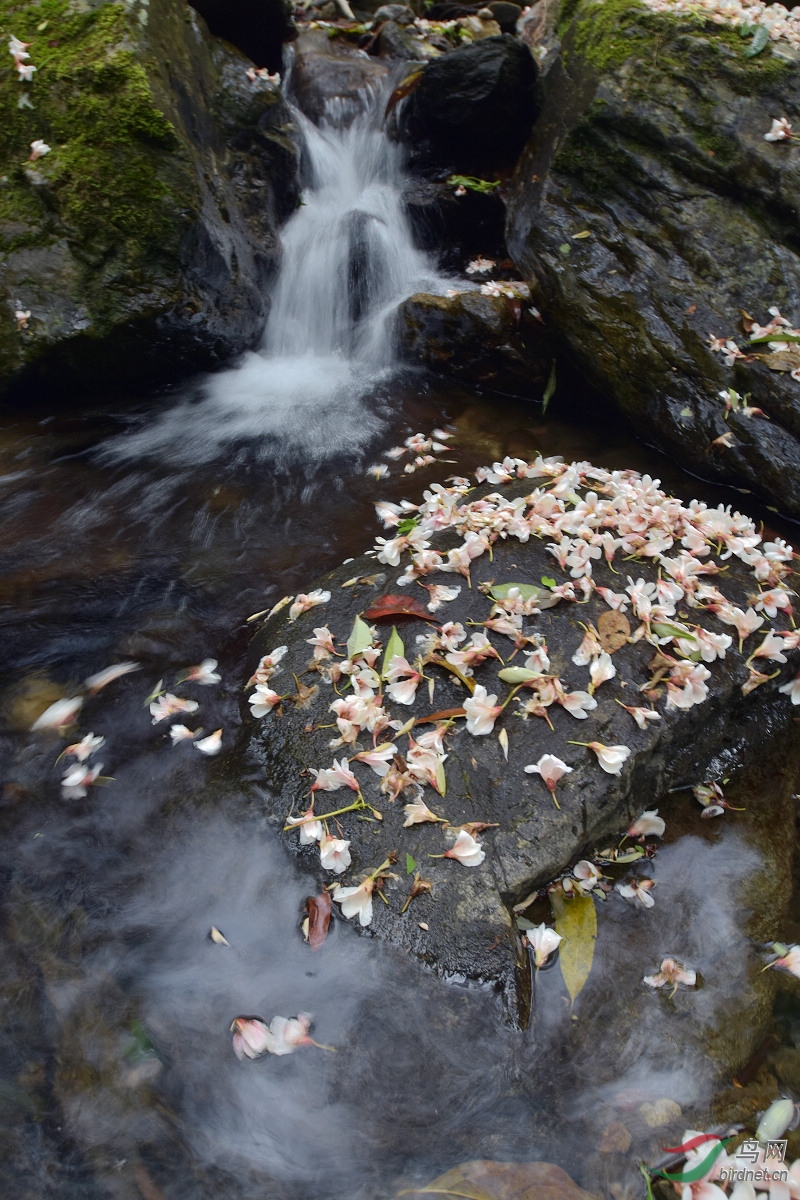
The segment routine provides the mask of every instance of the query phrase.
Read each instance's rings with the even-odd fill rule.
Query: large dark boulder
[[[343,837],[351,841],[352,867],[339,879],[349,885],[397,851],[400,879],[387,885],[388,906],[377,902],[369,932],[402,946],[442,972],[494,982],[514,1007],[524,1012],[528,993],[527,960],[515,935],[511,905],[556,877],[580,857],[617,843],[633,817],[664,802],[667,790],[733,774],[755,746],[774,750],[791,726],[792,704],[776,688],[794,672],[788,664],[754,690],[742,689],[751,677],[745,662],[769,627],[786,627],[780,615],[738,649],[735,636],[724,660],[700,665],[708,687],[707,698],[694,707],[665,704],[664,666],[652,641],[638,635],[613,651],[616,676],[596,688],[597,707],[580,720],[556,704],[546,710],[553,727],[536,715],[522,720],[513,700],[489,734],[472,736],[457,713],[468,695],[459,681],[436,665],[425,667],[436,691],[422,683],[411,706],[385,701],[398,723],[416,718],[415,738],[427,730],[430,713],[456,712],[444,742],[447,756],[442,796],[426,786],[425,803],[454,826],[473,821],[499,823],[481,836],[487,860],[474,869],[440,857],[448,844],[439,827],[428,823],[404,828],[402,806],[412,795],[393,801],[380,791],[378,777],[364,765],[352,763],[367,801],[381,811],[382,820],[360,820],[356,812],[340,818]],[[269,619],[253,645],[252,664],[282,644],[289,648],[269,686],[285,697],[283,704],[256,721],[244,710],[252,731],[250,754],[255,770],[264,772],[270,821],[280,830],[290,812],[305,812],[313,776],[308,772],[373,746],[368,734],[335,750],[336,718],[330,703],[351,694],[343,676],[338,694],[316,669],[307,640],[316,628],[326,624],[342,651],[358,615],[366,613],[379,597],[400,592],[429,599],[420,586],[397,587],[401,571],[366,555],[341,567],[318,583],[331,594],[327,603],[295,616],[285,605]],[[431,619],[475,624],[479,633],[490,612],[489,585],[568,580],[545,545],[552,531],[546,521],[539,536],[498,538],[491,549],[471,562],[471,585],[453,573],[432,572],[423,582],[461,586],[461,593]],[[544,594],[545,607],[522,626],[546,643],[551,672],[572,689],[586,690],[589,670],[572,660],[589,624],[596,624],[607,607],[595,594],[585,603],[552,603]],[[549,480],[547,463],[500,493],[501,497],[530,496],[521,511],[553,512],[558,503],[543,494],[553,486],[578,504],[580,473],[591,486],[592,468],[579,463],[560,485]],[[749,570],[734,557],[712,579],[735,605],[746,608],[755,584]],[[557,788],[558,809],[540,778],[523,770],[546,753],[557,755],[572,769]],[[415,639],[432,631],[423,620],[397,618],[380,625],[375,636],[385,648],[395,619],[410,662],[420,650]],[[628,746],[632,752],[618,775],[603,772],[593,752],[570,740]],[[475,668],[474,680],[502,703],[512,686],[498,678],[500,662],[490,659]],[[411,885],[404,872],[408,853],[435,890],[412,901],[408,912],[401,911]],[[287,847],[330,884],[335,877],[321,871],[316,847],[299,847],[297,832],[284,835]],[[788,770],[770,810],[787,843],[787,796],[793,784]],[[689,607],[678,616],[716,633],[734,632],[701,607]],[[667,569],[648,554],[628,566],[632,577],[653,581]],[[330,812],[352,801],[352,791],[319,792],[316,813]],[[489,640],[513,667],[525,662],[507,636],[492,632]],[[619,591],[626,574],[613,573],[600,559],[594,566],[595,583]],[[655,705],[661,716],[640,729],[623,706]],[[431,536],[431,546],[443,553],[461,540],[450,529]],[[770,936],[778,910],[769,909],[758,936]],[[675,655],[669,629],[661,628],[662,651]],[[399,753],[407,756],[411,745],[404,733],[398,736]],[[641,494],[656,498],[652,480],[644,479]],[[477,508],[471,526],[480,529],[486,513]],[[707,826],[692,801],[697,832]],[[615,495],[601,479],[595,477],[602,495]],[[633,473],[617,473],[618,485],[634,479]],[[507,732],[507,756],[497,733]],[[684,553],[676,542],[666,557]]]
[[[268,313],[268,286],[279,260],[277,225],[291,213],[298,199],[297,153],[287,108],[276,83],[248,74],[249,61],[209,36],[200,17],[179,0],[152,0],[148,7],[105,3],[64,8],[58,25],[43,33],[0,4],[5,26],[30,43],[30,62],[37,70],[30,83],[20,85],[11,55],[0,70],[0,391],[35,380],[43,386],[85,390],[121,379],[134,386],[215,364],[257,342]],[[36,161],[27,160],[33,140],[42,138],[51,149]]]
[[[402,107],[398,119],[398,135],[408,147],[412,162],[419,167],[437,167],[464,174],[482,175],[513,165],[528,136],[534,114],[535,64],[527,48],[513,37],[505,35],[487,38],[448,53],[426,65],[418,82]]]
[[[292,96],[299,108],[315,123],[322,121],[333,102],[337,108],[333,116],[351,118],[363,109],[365,96],[383,87],[388,79],[389,71],[387,64],[374,58],[343,37],[331,37],[326,29],[302,29],[297,41],[291,79]]]
[[[561,338],[561,353],[624,414],[636,430],[694,472],[750,488],[794,517],[800,515],[800,383],[757,362],[729,366],[709,345],[710,336],[746,340],[740,322],[741,308],[766,325],[769,306],[778,305],[793,324],[800,320],[800,256],[796,206],[800,169],[795,143],[765,141],[773,116],[797,117],[800,64],[788,44],[771,43],[756,57],[744,56],[748,43],[733,29],[684,17],[653,14],[634,2],[603,4],[582,0],[561,25],[562,48],[547,78],[545,104],[518,168],[509,202],[508,249],[535,288],[535,301]],[[727,410],[718,392],[730,386],[768,417]]]

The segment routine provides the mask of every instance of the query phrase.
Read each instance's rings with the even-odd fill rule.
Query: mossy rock
[[[70,0],[18,3],[0,0],[0,27],[4,41],[12,35],[30,43],[28,63],[37,68],[30,82],[20,81],[11,53],[0,67],[0,391],[34,378],[84,388],[104,384],[123,373],[127,383],[165,377],[179,370],[209,365],[255,342],[266,320],[265,288],[278,260],[275,226],[297,203],[296,158],[287,109],[275,84],[247,78],[248,60],[210,37],[198,15],[177,0],[157,0],[91,4]],[[51,147],[45,156],[30,162],[31,143],[40,138]],[[32,314],[20,327],[15,312]]]
[[[800,321],[800,244],[796,228],[796,197],[800,180],[800,158],[794,144],[765,142],[771,116],[799,117],[800,60],[786,43],[771,43],[760,55],[746,57],[747,42],[734,30],[684,15],[654,14],[635,0],[582,0],[561,9],[559,58],[546,76],[544,108],[518,166],[509,203],[509,250],[534,287],[536,303],[561,340],[562,353],[645,436],[696,473],[749,488],[793,516],[800,514],[800,384],[756,362],[729,368],[709,347],[709,335],[743,339],[740,308],[766,324],[768,307],[778,305],[792,322]],[[771,419],[726,412],[718,392],[731,386]]]

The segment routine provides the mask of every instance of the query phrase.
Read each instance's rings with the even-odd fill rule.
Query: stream
[[[601,911],[597,956],[581,1022],[573,1021],[555,970],[536,976],[532,1025],[515,1029],[492,990],[437,975],[336,920],[322,950],[312,954],[299,933],[303,904],[320,886],[286,857],[260,813],[266,781],[238,770],[245,657],[255,623],[246,621],[368,546],[380,530],[373,507],[500,458],[553,454],[650,472],[684,495],[698,487],[604,416],[588,413],[579,426],[509,398],[480,396],[391,363],[391,313],[399,298],[451,285],[413,244],[398,197],[403,166],[368,111],[345,127],[303,124],[310,173],[303,205],[284,230],[284,261],[263,346],[228,368],[152,397],[108,396],[71,413],[46,405],[3,418],[0,433],[0,615],[4,647],[0,715],[4,979],[0,991],[0,1143],[7,1166],[0,1194],[20,1200],[206,1200],[385,1200],[468,1159],[544,1160],[562,1165],[582,1186],[615,1200],[644,1196],[638,1164],[712,1103],[725,1073],[725,1050],[705,1058],[699,1020],[724,1044],[727,1015],[748,983],[743,881],[773,870],[769,832],[757,814],[703,823],[687,795],[671,797],[655,919],[612,900]],[[98,756],[108,782],[73,800],[61,795],[63,737],[29,729],[43,708],[110,664],[130,660],[139,668],[85,700],[78,731],[106,738]],[[209,656],[218,660],[221,684],[179,688],[200,705],[190,724],[223,731],[223,754],[211,761],[152,722],[144,697]],[[239,1063],[231,1051],[230,1023],[237,1014],[292,1016],[312,1012],[315,1037],[337,1053],[309,1047],[289,1057]],[[700,991],[691,1021],[681,992],[674,1001],[646,992],[628,953],[632,941],[655,965],[676,943],[724,980],[712,995]],[[383,455],[390,446],[439,425],[454,434],[441,460],[410,477]],[[760,762],[738,784],[744,798],[762,793],[774,764]],[[664,1005],[685,1018],[686,1042],[675,1045],[663,1022]],[[703,487],[702,498],[730,503],[730,494]],[[781,1027],[788,1046],[800,1032],[787,1018]],[[391,472],[377,482],[368,468],[382,461]],[[209,940],[212,925],[230,944]]]

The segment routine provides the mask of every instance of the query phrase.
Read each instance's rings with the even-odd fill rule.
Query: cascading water
[[[425,254],[415,247],[402,202],[402,151],[385,137],[380,120],[383,96],[365,90],[354,110],[353,101],[330,101],[323,124],[317,126],[295,108],[292,114],[304,138],[308,182],[301,204],[282,232],[283,258],[261,349],[244,355],[235,366],[207,378],[197,392],[142,429],[106,443],[100,457],[125,459],[154,454],[177,465],[214,460],[223,445],[246,441],[257,458],[289,466],[301,459],[319,460],[346,451],[356,453],[380,432],[384,421],[370,402],[392,371],[391,314],[402,299],[416,291],[440,291],[443,283]],[[187,421],[191,421],[192,439],[186,439]]]

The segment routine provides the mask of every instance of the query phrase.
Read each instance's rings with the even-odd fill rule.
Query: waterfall
[[[386,318],[399,301],[415,291],[435,289],[437,280],[426,255],[415,247],[401,200],[402,174],[401,152],[385,135],[379,123],[379,97],[367,93],[362,111],[348,124],[343,123],[348,110],[341,101],[329,106],[326,121],[318,128],[300,112],[293,114],[304,136],[310,179],[300,207],[284,228],[282,265],[265,336],[265,351],[268,358],[333,354],[374,366],[391,363],[391,347]]]
[[[353,100],[329,102],[324,120],[318,127],[295,108],[292,114],[304,138],[307,184],[299,207],[282,230],[282,259],[262,347],[241,357],[235,365],[207,377],[177,404],[144,427],[107,441],[101,450],[101,458],[118,460],[154,455],[183,466],[216,459],[227,445],[247,444],[247,455],[290,468],[294,463],[356,453],[379,435],[385,423],[370,400],[392,374],[391,315],[399,302],[416,291],[440,291],[443,283],[426,255],[415,247],[401,197],[403,180],[401,150],[387,139],[380,122],[386,96],[366,91]]]

